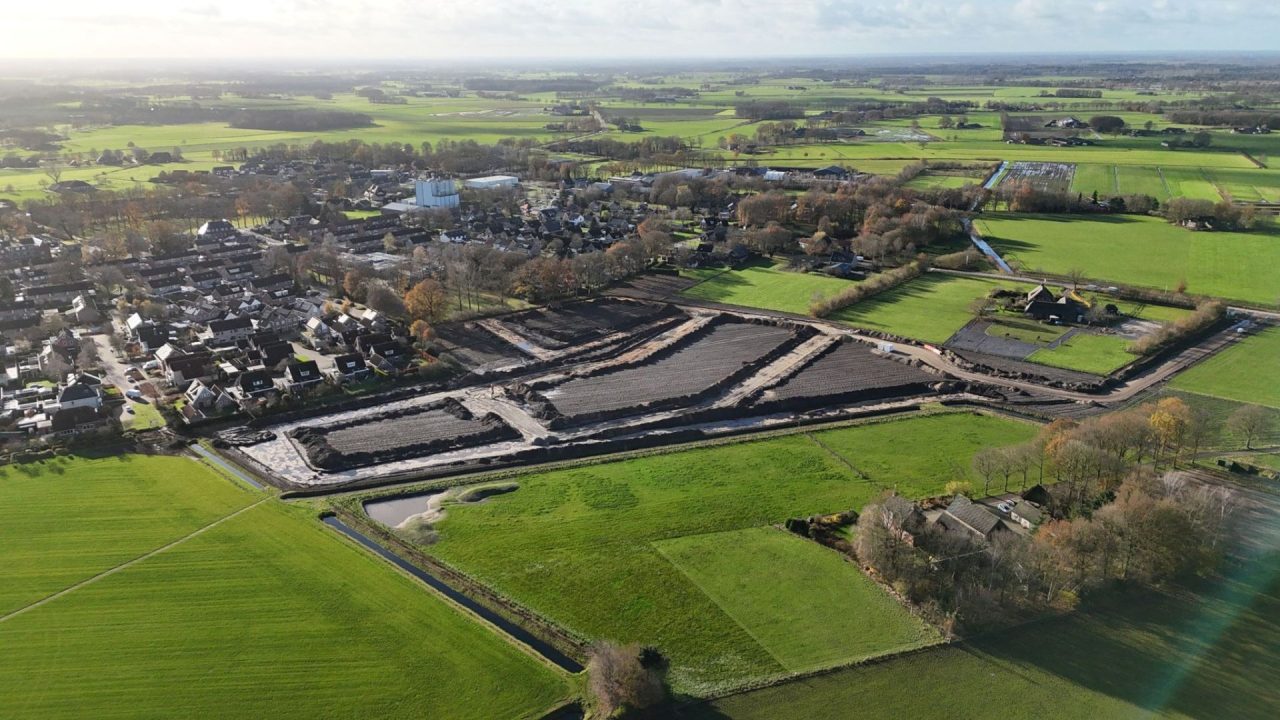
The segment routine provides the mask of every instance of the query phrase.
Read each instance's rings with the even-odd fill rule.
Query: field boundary
[[[193,531],[166,544],[125,562],[107,569],[54,593],[11,612],[0,617],[0,622],[4,622],[27,612],[38,608],[50,602],[162,553],[210,530],[268,501],[271,498],[262,498],[254,502]]]
[[[660,547],[658,542],[651,541],[647,544],[673,568],[714,605],[749,637],[770,658],[776,663],[783,673],[791,672],[781,658],[777,657],[761,639],[721,603],[718,599],[714,597],[680,564],[672,560]],[[692,536],[681,536],[667,539],[672,540],[678,540],[684,537],[695,537],[699,535],[712,535],[739,532],[747,528],[740,528],[736,530],[726,530],[708,533],[702,533]]]

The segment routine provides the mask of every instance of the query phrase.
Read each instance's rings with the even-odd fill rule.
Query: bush
[[[922,257],[914,261],[900,267],[873,276],[862,282],[852,285],[833,296],[828,298],[822,297],[815,299],[810,305],[810,314],[820,319],[834,312],[899,286],[923,274],[929,268],[929,259]]]
[[[608,642],[599,642],[592,646],[588,666],[589,685],[602,718],[651,707],[663,701],[667,695],[662,676],[662,661],[655,651],[641,649],[637,644],[623,646]]]
[[[1165,323],[1157,330],[1131,343],[1127,349],[1131,353],[1138,355],[1147,355],[1170,346],[1183,339],[1203,331],[1220,321],[1225,315],[1226,307],[1221,301],[1209,301],[1199,305],[1194,312],[1177,320]]]
[[[971,247],[962,251],[936,256],[932,262],[933,266],[945,269],[956,270],[970,270],[981,266],[985,256],[975,248]]]

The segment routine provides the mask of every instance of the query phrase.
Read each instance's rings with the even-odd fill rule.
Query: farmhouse
[[[1003,520],[981,505],[973,502],[962,495],[957,495],[935,522],[948,532],[968,534],[985,541],[989,541],[999,534],[1010,530]]]
[[[1027,293],[1024,299],[1023,310],[1026,314],[1038,320],[1075,323],[1084,322],[1086,306],[1066,294],[1060,297],[1056,296],[1049,288],[1042,284],[1037,286]]]
[[[1010,513],[1010,518],[1017,523],[1028,530],[1033,529],[1039,525],[1043,518],[1043,514],[1038,506],[1024,499],[1019,499],[1012,507]]]

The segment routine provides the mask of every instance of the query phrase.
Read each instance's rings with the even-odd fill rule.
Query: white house
[[[254,333],[254,323],[249,317],[235,317],[228,319],[211,321],[208,325],[208,337],[217,345],[226,345],[248,337]]]

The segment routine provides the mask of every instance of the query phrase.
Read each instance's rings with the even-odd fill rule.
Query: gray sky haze
[[[392,60],[429,59],[585,58],[594,60],[717,57],[746,58],[978,52],[1053,52],[1280,51],[1280,3],[1273,0],[1080,0],[714,0],[470,0],[437,2],[423,0],[63,0],[52,3],[14,2],[4,9],[5,42],[0,44],[0,58],[171,58],[224,60],[247,57],[310,60],[357,58]]]

